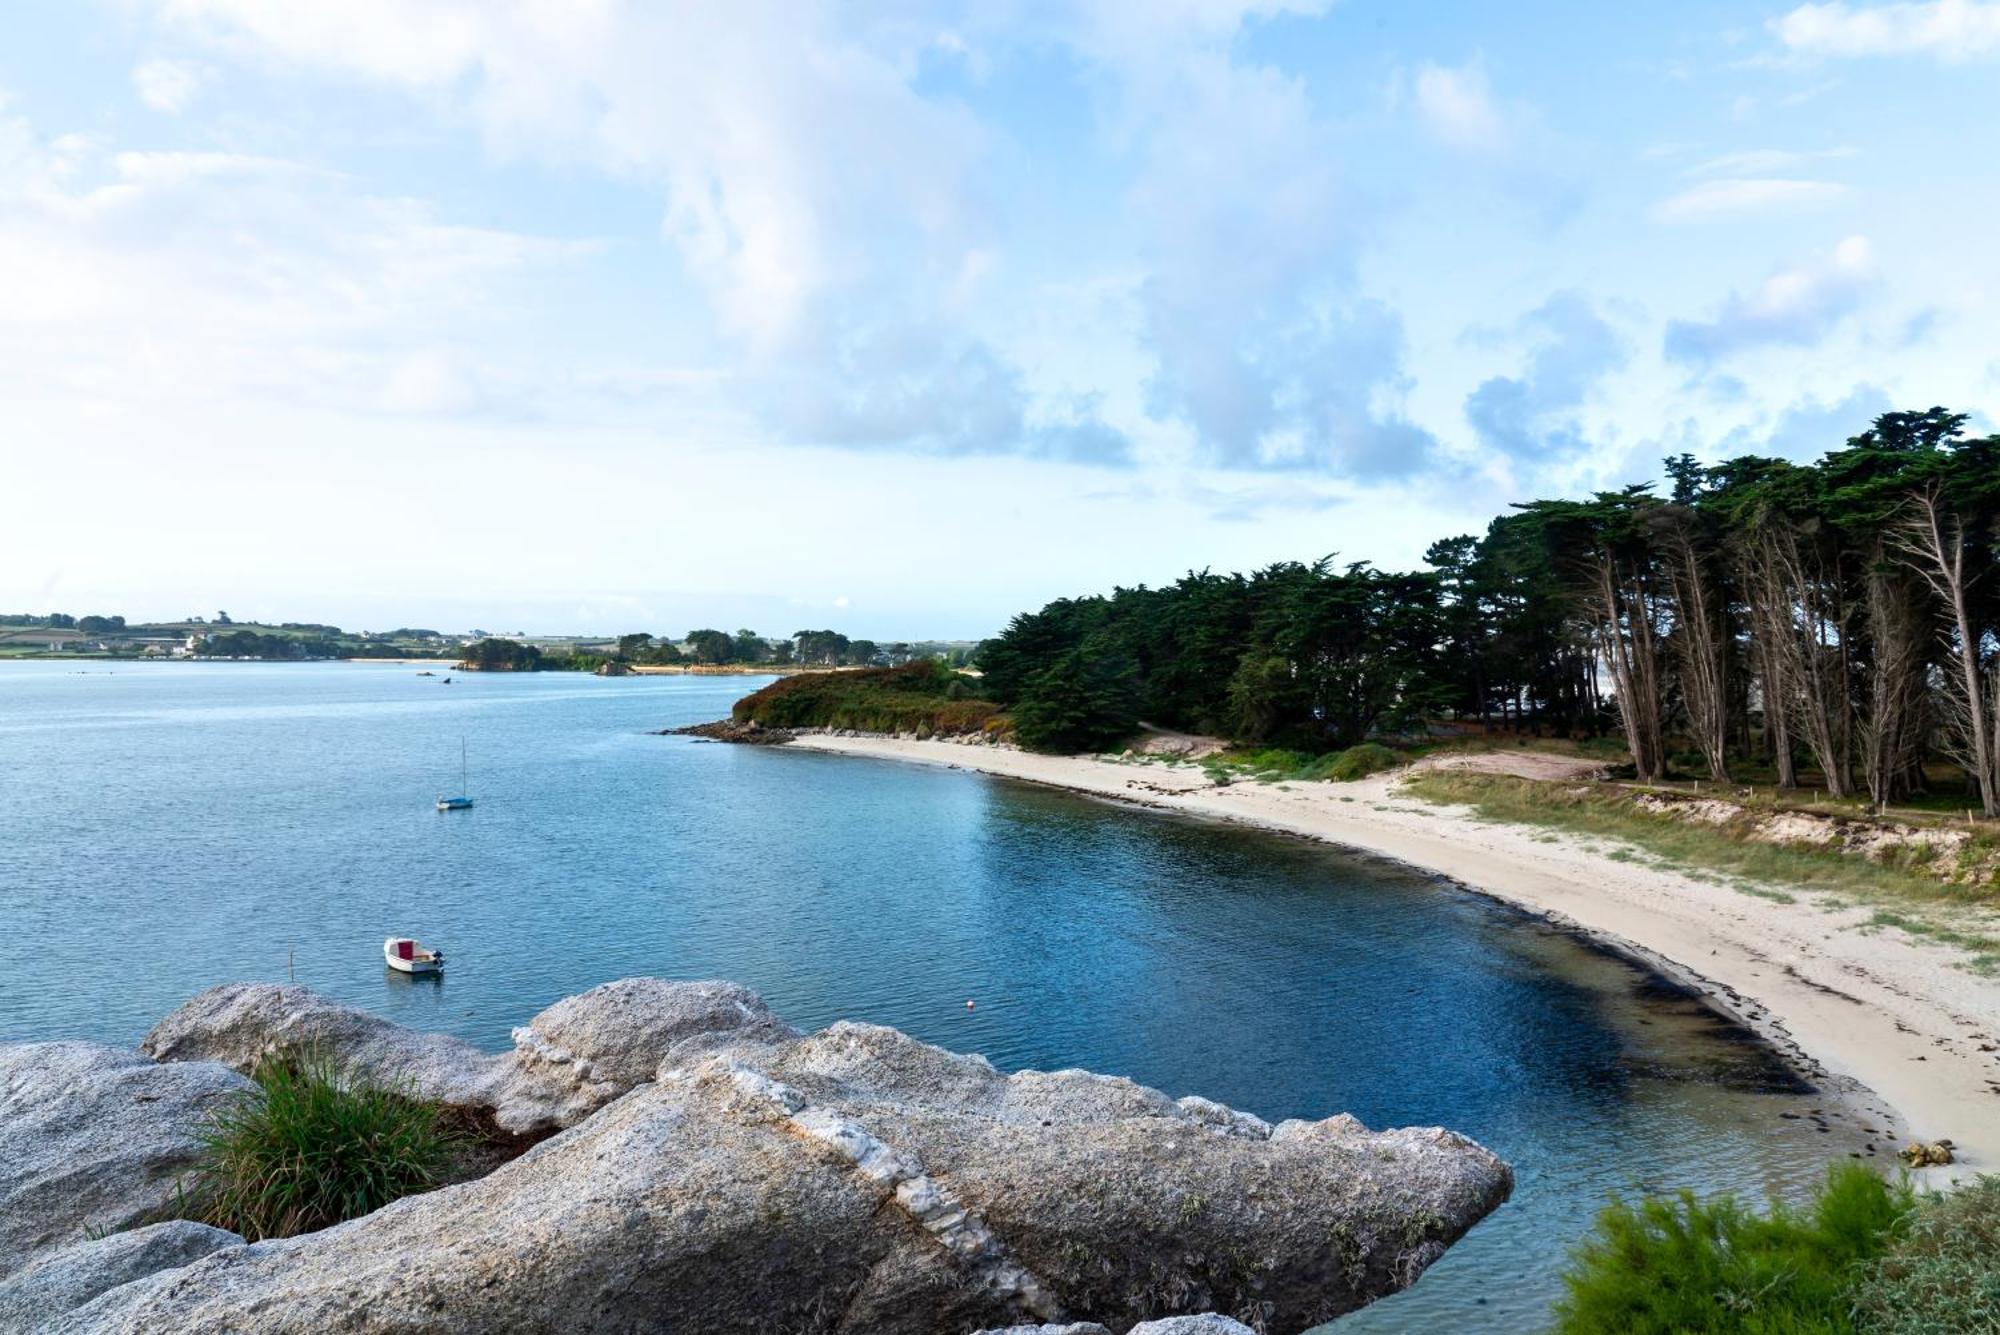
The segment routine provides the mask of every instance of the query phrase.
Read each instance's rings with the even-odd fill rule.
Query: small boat
[[[440,812],[469,809],[474,806],[474,798],[463,794],[466,787],[466,761],[463,737],[461,743],[461,796],[439,796],[436,800],[436,809]]]
[[[389,968],[408,974],[435,974],[441,972],[446,959],[441,951],[423,948],[415,939],[391,937],[385,940],[383,949],[386,963]]]
[[[428,670],[422,670],[415,674],[421,677],[434,677],[436,676],[435,672]]]

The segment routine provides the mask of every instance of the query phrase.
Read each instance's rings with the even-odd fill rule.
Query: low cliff
[[[1001,1073],[980,1057],[953,1054],[882,1027],[843,1023],[808,1036],[784,1026],[754,994],[728,984],[627,979],[560,1002],[516,1031],[513,1050],[492,1056],[448,1037],[409,1030],[295,987],[237,985],[204,992],[154,1028],[142,1056],[86,1043],[0,1046],[0,1116],[9,1180],[0,1182],[0,1313],[31,1310],[52,1330],[783,1330],[920,1335],[1074,1321],[1118,1331],[1177,1314],[1224,1312],[1263,1332],[1299,1331],[1406,1286],[1512,1189],[1508,1166],[1469,1140],[1436,1128],[1371,1132],[1350,1117],[1273,1125],[1217,1104],[1081,1071]],[[171,1212],[164,1185],[187,1160],[189,1126],[261,1059],[309,1048],[426,1099],[477,1110],[510,1132],[554,1134],[479,1180],[424,1193],[320,1233],[248,1245],[215,1230],[157,1224],[118,1244],[96,1234]],[[118,1134],[77,1134],[76,1122],[117,1108]],[[1160,1329],[1230,1330],[1217,1319]]]

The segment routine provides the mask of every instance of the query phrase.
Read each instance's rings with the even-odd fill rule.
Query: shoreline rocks
[[[640,978],[613,983],[552,1005],[516,1031],[513,1051],[489,1056],[442,1036],[408,1030],[298,989],[249,984],[211,989],[164,1019],[146,1041],[162,1064],[118,1051],[132,1069],[240,1082],[230,1070],[305,1042],[432,1096],[478,1099],[500,1125],[564,1127],[481,1179],[406,1198],[361,1219],[297,1238],[240,1246],[224,1236],[129,1238],[128,1277],[44,1324],[65,1331],[596,1330],[806,1331],[863,1335],[946,1335],[1019,1326],[1138,1332],[1238,1332],[1224,1312],[1269,1335],[1302,1330],[1405,1287],[1512,1190],[1508,1166],[1472,1141],[1437,1128],[1372,1132],[1349,1116],[1274,1125],[1196,1096],[1178,1100],[1125,1079],[1077,1070],[1001,1073],[982,1057],[952,1053],[879,1026],[844,1023],[801,1036],[742,987]],[[61,1291],[103,1249],[72,1236],[42,1262],[49,1292]],[[183,1265],[168,1244],[201,1252]]]
[[[0,1044],[0,1279],[10,1275],[40,1255],[85,1239],[90,1232],[121,1229],[147,1221],[170,1203],[178,1179],[200,1152],[200,1130],[210,1109],[250,1088],[250,1081],[214,1061],[158,1065],[140,1053],[89,1042]]]

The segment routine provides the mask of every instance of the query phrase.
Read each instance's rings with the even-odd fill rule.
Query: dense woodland
[[[1537,500],[1495,520],[1483,535],[1443,538],[1427,550],[1428,570],[1394,574],[1363,564],[1281,563],[1248,575],[1189,574],[1171,586],[1060,600],[1018,618],[978,652],[986,691],[1007,707],[1023,743],[1049,750],[1095,749],[1129,737],[1138,722],[1221,734],[1241,742],[1330,750],[1442,718],[1569,734],[1620,733],[1642,781],[1678,772],[1723,781],[1752,768],[1789,787],[1805,783],[1886,805],[1958,773],[1988,815],[2000,814],[2000,437],[1968,438],[1965,415],[1934,410],[1890,414],[1811,465],[1749,455],[1709,467],[1686,455],[1666,460],[1667,488],[1640,485],[1579,500]]]

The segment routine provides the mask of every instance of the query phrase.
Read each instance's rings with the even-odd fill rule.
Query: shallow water
[[[964,772],[648,735],[645,730],[720,716],[755,679],[459,675],[450,687],[395,665],[0,664],[0,1040],[78,1036],[128,1044],[193,991],[225,980],[295,978],[337,998],[499,1049],[513,1026],[557,998],[627,974],[732,978],[757,989],[796,1026],[868,1019],[1012,1068],[1081,1066],[1223,1101],[1270,1119],[1351,1112],[1370,1125],[1443,1124],[1475,1137],[1515,1164],[1517,1194],[1407,1293],[1337,1324],[1338,1331],[1533,1330],[1556,1294],[1560,1259],[1611,1189],[1798,1190],[1840,1146],[1798,1114],[1818,1100],[1767,1088],[1783,1076],[1751,1045],[1625,963],[1478,896],[1400,868],[1299,841],[1158,815]],[[449,978],[414,982],[381,967],[380,941],[410,933],[449,951]],[[460,737],[470,750],[473,812],[437,814],[432,797],[457,788]]]

